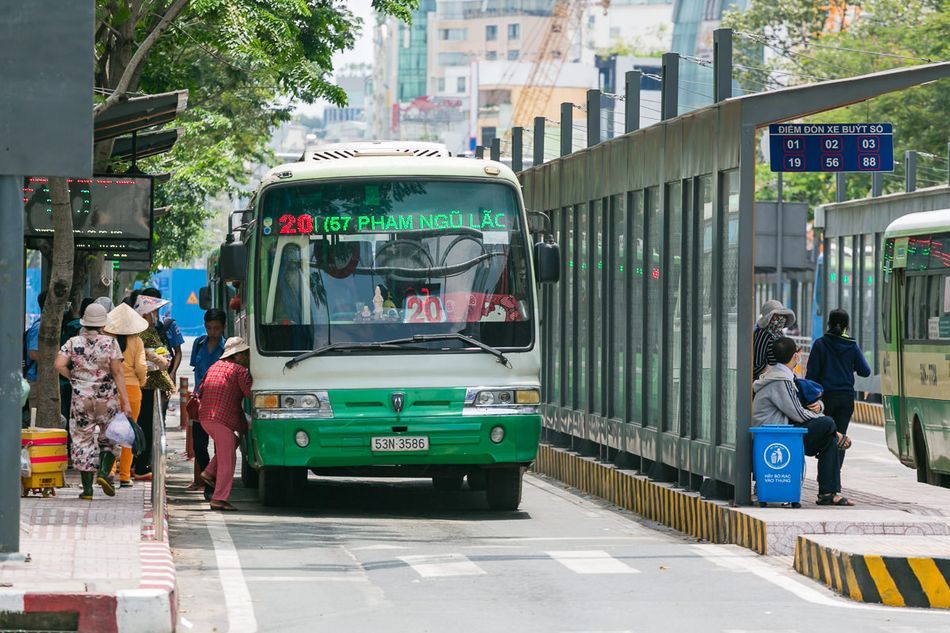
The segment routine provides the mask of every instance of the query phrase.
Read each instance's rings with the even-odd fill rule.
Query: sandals
[[[205,484],[202,482],[194,482],[186,487],[185,491],[193,492],[202,490],[205,488]]]
[[[822,506],[854,506],[855,504],[847,498],[842,496],[838,496],[835,492],[831,494],[827,494],[819,495],[816,504]]]
[[[846,450],[852,447],[852,440],[847,436],[842,434],[838,434],[840,435],[838,442],[838,450]]]
[[[210,506],[212,510],[218,511],[235,512],[239,510],[237,508],[226,501],[211,501]]]

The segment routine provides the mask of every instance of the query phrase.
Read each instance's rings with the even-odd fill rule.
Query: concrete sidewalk
[[[45,498],[34,496],[21,499],[21,553],[27,557],[24,561],[0,562],[0,629],[65,630],[92,633],[168,633],[175,630],[177,603],[174,565],[167,539],[156,539],[151,502],[151,482],[136,482],[132,488],[117,488],[115,497],[108,498],[97,485],[92,502],[78,499],[81,488],[78,471],[69,470],[66,477],[67,487],[58,489],[55,496]],[[167,433],[178,433],[178,416],[174,401],[166,419]],[[171,460],[183,458],[172,454]]]

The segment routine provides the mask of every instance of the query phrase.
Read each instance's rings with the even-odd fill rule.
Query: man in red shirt
[[[200,413],[199,418],[204,429],[214,441],[215,454],[208,466],[201,474],[201,478],[215,490],[210,503],[213,510],[232,511],[238,510],[229,501],[235,470],[239,436],[247,431],[247,424],[243,407],[243,398],[250,398],[252,381],[249,369],[249,347],[241,337],[231,337],[226,342],[221,358],[209,368],[202,381],[199,391]]]

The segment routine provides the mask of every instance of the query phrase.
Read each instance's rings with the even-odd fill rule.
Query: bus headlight
[[[491,429],[490,434],[490,438],[492,442],[496,444],[500,444],[504,440],[505,436],[505,429],[501,426],[496,426]]]
[[[290,419],[313,418],[333,418],[333,413],[327,391],[311,392],[259,392],[254,395],[254,406],[256,417],[260,419]]]
[[[469,388],[466,393],[464,415],[470,415],[524,413],[536,413],[540,400],[540,390],[535,387],[515,388]]]
[[[310,440],[309,435],[304,431],[300,430],[295,433],[295,441],[298,446],[302,448],[306,448],[309,444]]]

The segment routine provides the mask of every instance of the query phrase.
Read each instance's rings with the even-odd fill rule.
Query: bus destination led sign
[[[277,218],[275,227],[274,218],[264,218],[262,225],[263,235],[270,235],[275,232],[280,235],[340,234],[393,232],[417,230],[443,230],[448,232],[454,229],[473,229],[483,231],[504,231],[508,229],[506,213],[499,213],[489,210],[485,210],[480,213],[465,213],[461,212],[378,215],[374,214],[352,215],[338,215],[282,214]]]
[[[773,124],[769,126],[769,143],[770,165],[772,172],[863,172],[894,171],[892,125],[888,123],[850,123],[846,124]]]

